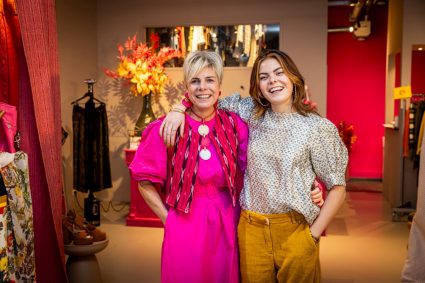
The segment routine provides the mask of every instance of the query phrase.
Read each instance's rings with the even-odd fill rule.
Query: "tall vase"
[[[143,104],[141,112],[135,125],[135,134],[140,137],[142,133],[149,123],[153,122],[156,118],[153,112],[151,103],[152,93],[146,94],[148,95],[143,96]]]

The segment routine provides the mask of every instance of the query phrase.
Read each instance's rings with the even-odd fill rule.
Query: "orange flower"
[[[163,92],[163,87],[167,79],[163,66],[166,61],[176,57],[182,57],[179,51],[168,47],[162,48],[157,52],[153,47],[150,47],[143,43],[138,43],[136,39],[136,34],[131,39],[129,36],[124,45],[118,44],[118,54],[119,63],[117,69],[114,71],[105,68],[104,71],[106,75],[116,79],[121,78],[126,83],[130,85],[130,89],[135,96],[141,95],[143,96],[151,93],[158,94]]]

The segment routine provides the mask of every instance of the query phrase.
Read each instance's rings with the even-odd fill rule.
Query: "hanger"
[[[88,87],[88,92],[83,95],[83,96],[72,102],[71,101],[71,105],[78,104],[78,102],[88,97],[90,101],[91,100],[92,100],[103,105],[105,104],[104,102],[94,97],[93,88],[93,86],[96,81],[97,80],[91,79],[87,79],[83,82],[87,83]]]
[[[21,136],[19,131],[17,131],[14,138],[14,143],[15,151],[17,151],[17,152],[21,150],[20,145],[21,140]]]
[[[4,110],[0,110],[0,119],[4,116],[5,112]]]
[[[103,105],[104,104],[105,104],[104,102],[94,97],[93,93],[89,93],[89,92],[87,93],[83,96],[72,102],[71,101],[71,105],[78,104],[78,102],[88,97],[89,97],[89,99],[94,101]]]

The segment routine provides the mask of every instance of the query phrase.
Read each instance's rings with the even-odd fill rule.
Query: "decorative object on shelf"
[[[133,95],[143,97],[143,107],[135,126],[135,134],[139,136],[146,126],[151,122],[155,120],[151,105],[151,98],[152,94],[159,94],[163,92],[164,85],[167,79],[167,76],[164,71],[164,63],[169,60],[181,56],[180,51],[167,47],[158,50],[157,45],[149,46],[145,43],[137,42],[136,35],[128,38],[124,45],[118,43],[118,56],[119,64],[115,71],[105,68],[104,71],[107,76],[117,79],[121,79],[124,85],[128,86]]]

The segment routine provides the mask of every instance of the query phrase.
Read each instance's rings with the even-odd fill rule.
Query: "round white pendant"
[[[209,129],[207,125],[203,124],[199,126],[198,129],[198,133],[203,136],[204,136],[208,135],[209,131]]]
[[[199,157],[200,155],[201,159],[205,160],[209,160],[211,157],[211,152],[207,149],[206,148],[202,149],[199,153]]]

